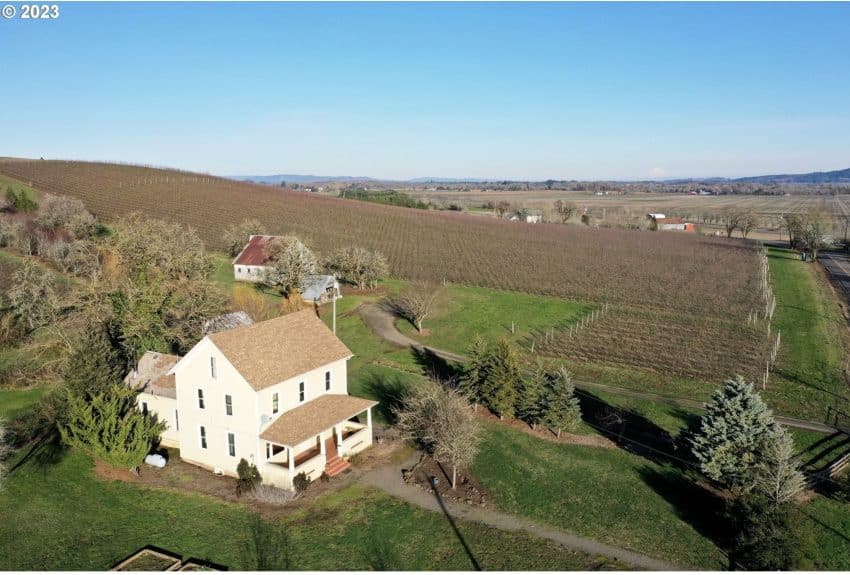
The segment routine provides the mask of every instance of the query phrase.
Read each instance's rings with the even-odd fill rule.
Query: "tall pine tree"
[[[517,352],[513,345],[507,339],[501,339],[488,354],[488,358],[485,364],[485,374],[481,391],[482,401],[490,410],[501,418],[514,416],[518,390],[522,377],[521,369]]]
[[[121,356],[105,328],[96,324],[92,324],[86,330],[70,356],[64,375],[65,384],[71,393],[82,398],[88,398],[107,389],[112,385],[120,383],[125,371]]]
[[[544,396],[546,390],[547,378],[544,366],[537,364],[536,369],[521,379],[516,405],[517,416],[535,429],[538,424],[542,422],[545,413]]]
[[[562,430],[574,430],[581,420],[581,413],[580,402],[576,396],[571,374],[562,365],[553,373],[548,375],[546,388],[544,394],[544,423],[560,437]]]

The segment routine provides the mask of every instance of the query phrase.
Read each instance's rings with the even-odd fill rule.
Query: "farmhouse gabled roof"
[[[215,346],[220,350],[254,390],[260,390],[326,365],[335,361],[352,357],[352,353],[316,315],[312,308],[300,311],[248,326],[239,327],[208,335]]]
[[[268,260],[265,253],[265,247],[274,239],[278,236],[260,235],[252,235],[246,245],[233,261],[233,265],[243,265],[262,266],[267,264]]]
[[[347,395],[325,394],[305,404],[284,413],[272,422],[260,435],[261,439],[285,446],[292,447],[376,405],[377,401]]]

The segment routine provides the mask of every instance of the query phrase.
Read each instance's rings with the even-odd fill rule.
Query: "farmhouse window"
[[[266,443],[265,445],[266,449],[266,458],[267,460],[270,459],[271,455],[271,447],[270,443]]]
[[[227,434],[228,444],[228,452],[231,457],[235,457],[236,453],[235,446],[235,436],[232,432]]]
[[[273,413],[277,413],[279,410],[279,397],[278,393],[274,393],[272,399],[272,404]]]
[[[211,377],[216,380],[216,372],[215,357],[210,357],[210,367]]]
[[[175,425],[176,431],[179,431],[179,417],[178,412],[175,408],[174,413],[175,421]]]
[[[330,371],[326,371],[325,376],[325,387],[326,391],[329,391],[331,387],[331,373]]]
[[[233,414],[232,397],[231,395],[226,395],[225,398],[226,409],[226,413],[228,416],[232,416]]]
[[[205,409],[204,395],[202,389],[198,389],[197,391],[198,397],[198,405],[199,409]]]
[[[299,402],[303,402],[305,398],[305,383],[300,381],[299,386]]]
[[[142,411],[143,415],[148,415],[148,405],[146,402],[142,402]]]
[[[207,449],[207,446],[206,431],[204,426],[200,426],[200,440],[201,448],[203,449]]]

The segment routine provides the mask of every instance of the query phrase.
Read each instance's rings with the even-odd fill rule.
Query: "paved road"
[[[418,460],[420,455],[416,454],[402,464],[388,465],[366,473],[360,480],[366,484],[380,489],[389,494],[425,509],[446,514],[450,518],[459,518],[484,524],[505,531],[523,531],[544,539],[553,541],[569,549],[595,555],[605,556],[642,570],[665,571],[677,571],[683,568],[664,561],[612,546],[595,540],[582,537],[546,526],[539,525],[527,519],[500,512],[479,507],[442,500],[418,487],[405,483],[402,478],[401,469],[410,469]]]
[[[850,305],[850,254],[843,252],[821,250],[819,254],[818,258],[829,274],[837,288],[842,292],[846,302]]]
[[[376,335],[393,344],[403,347],[411,347],[417,349],[423,349],[445,359],[456,362],[466,362],[469,358],[458,354],[423,345],[398,331],[395,325],[395,316],[378,304],[364,303],[358,309],[361,316],[366,324]],[[684,407],[702,409],[704,401],[660,395],[655,393],[638,391],[584,380],[573,380],[577,388],[589,391],[597,390],[625,397],[629,397]],[[829,424],[777,415],[776,419],[782,424],[790,427],[824,433],[833,433],[838,430]],[[850,271],[850,259],[847,264]]]

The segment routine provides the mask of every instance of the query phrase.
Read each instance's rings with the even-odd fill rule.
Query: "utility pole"
[[[332,323],[333,327],[333,333],[336,334],[336,309],[337,289],[337,285],[336,287],[337,281],[334,275],[333,295],[332,299],[333,311],[332,315],[333,315]]]

